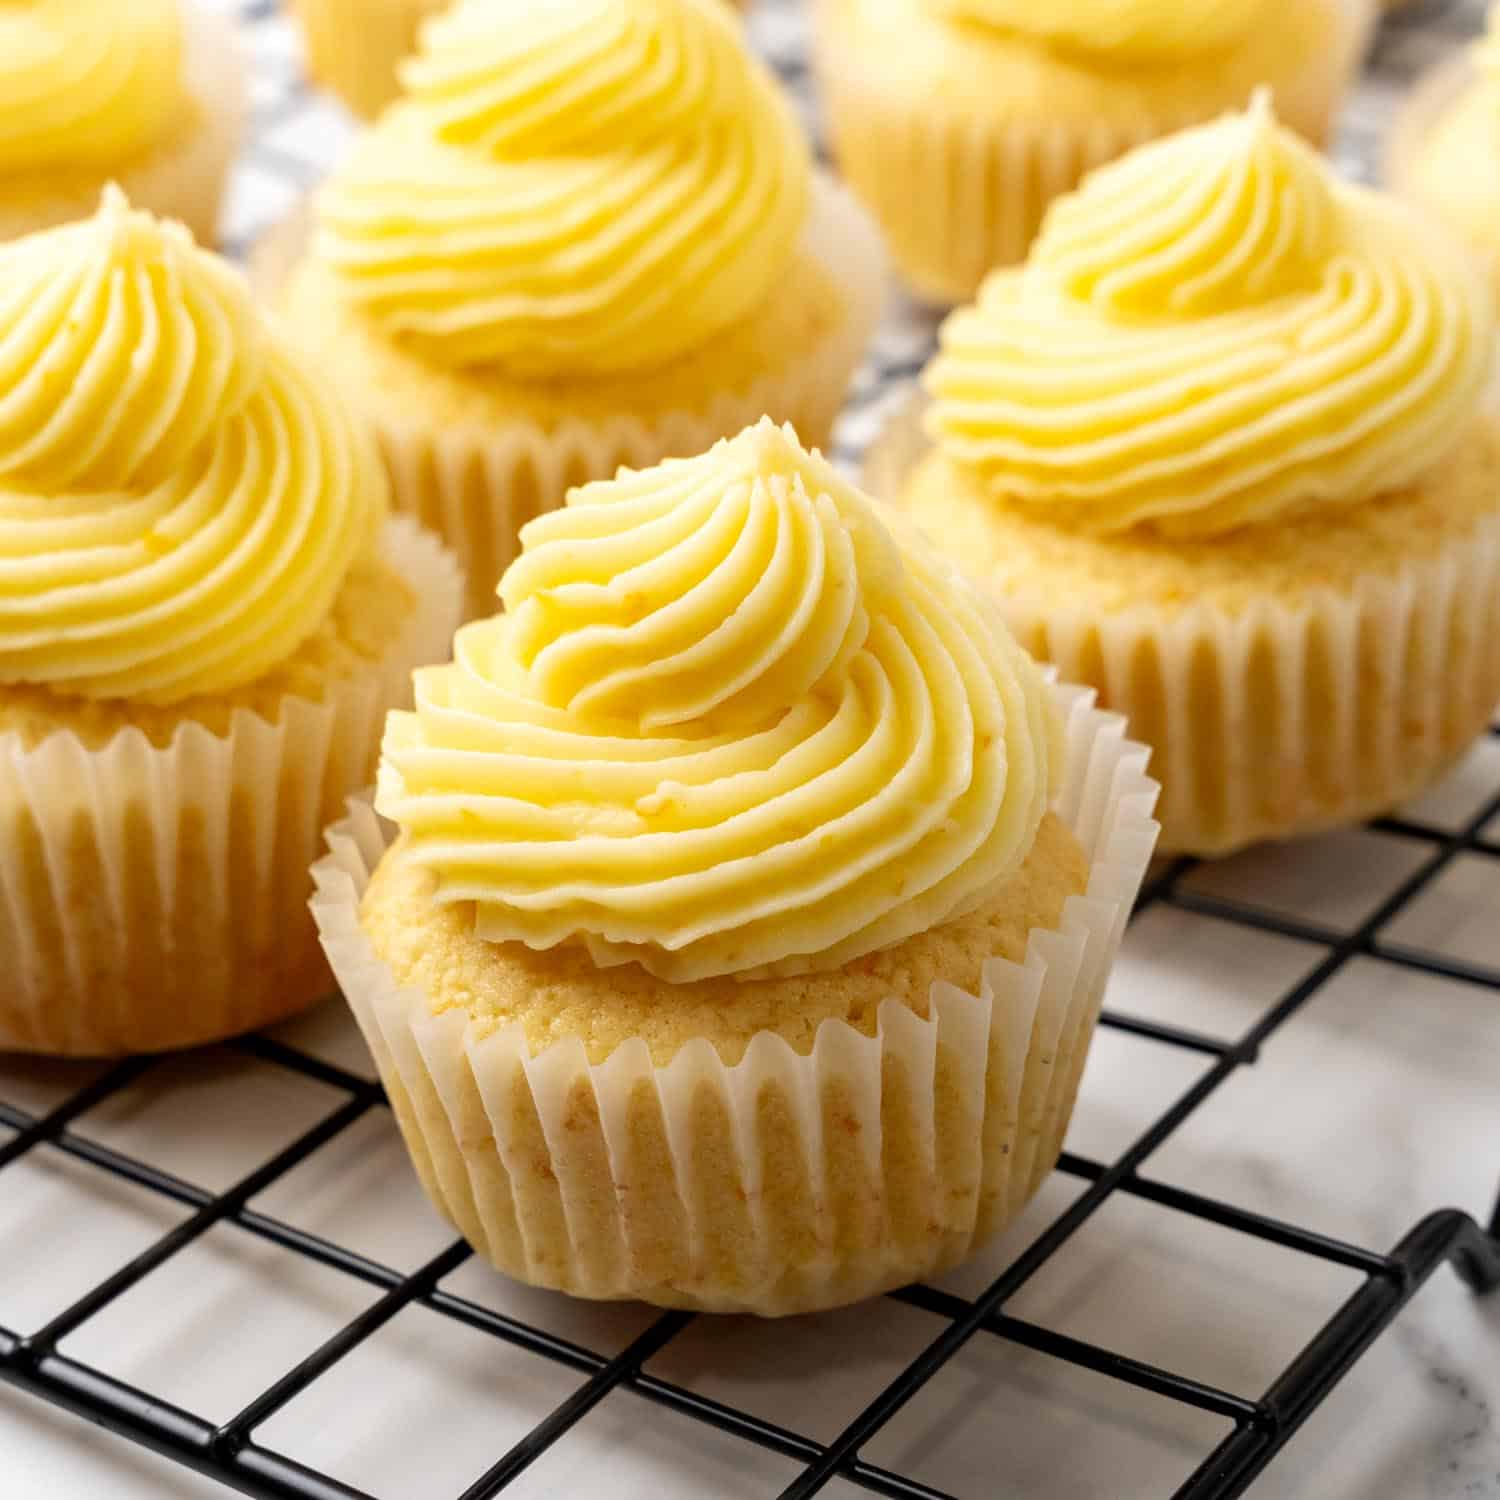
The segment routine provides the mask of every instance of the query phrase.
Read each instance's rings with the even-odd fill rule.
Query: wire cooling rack
[[[83,1226],[94,1202],[126,1185],[172,1209],[172,1227],[23,1328],[0,1327],[0,1378],[249,1496],[368,1500],[371,1493],[291,1455],[265,1435],[280,1417],[412,1308],[437,1315],[428,1337],[447,1348],[465,1331],[486,1340],[486,1365],[527,1358],[568,1374],[568,1392],[494,1448],[467,1487],[380,1495],[379,1500],[475,1500],[521,1489],[524,1477],[574,1440],[594,1410],[619,1390],[788,1464],[781,1500],[859,1491],[911,1500],[953,1500],[951,1492],[866,1456],[882,1433],[974,1343],[998,1340],[1216,1418],[1223,1435],[1171,1494],[1178,1500],[1228,1500],[1243,1493],[1445,1261],[1477,1292],[1500,1286],[1500,1203],[1487,1231],[1458,1209],[1423,1217],[1388,1254],[1143,1174],[1147,1160],[1259,1059],[1262,1047],[1353,971],[1403,972],[1462,987],[1480,1005],[1500,1001],[1500,966],[1454,942],[1408,941],[1411,915],[1462,868],[1478,889],[1500,890],[1500,726],[1472,757],[1484,782],[1461,809],[1383,819],[1364,835],[1401,848],[1400,877],[1352,922],[1329,921],[1214,879],[1211,868],[1183,859],[1157,871],[1144,894],[1136,922],[1166,911],[1301,945],[1313,957],[1237,1036],[1225,1038],[1138,1011],[1106,1011],[1105,1030],[1203,1065],[1192,1084],[1105,1160],[1068,1152],[1059,1169],[1078,1188],[1061,1212],[1048,1214],[974,1295],[923,1285],[895,1293],[881,1305],[919,1310],[924,1332],[884,1381],[824,1438],[663,1373],[663,1357],[706,1322],[684,1313],[641,1314],[605,1353],[550,1318],[503,1310],[453,1288],[472,1251],[461,1240],[400,1266],[264,1207],[312,1161],[337,1149],[386,1108],[379,1085],[353,1065],[271,1035],[237,1041],[226,1052],[253,1064],[267,1112],[279,1108],[274,1078],[298,1078],[319,1091],[316,1119],[236,1179],[208,1187],[175,1170],[169,1153],[128,1147],[132,1136],[95,1125],[165,1093],[183,1064],[135,1058],[101,1070],[48,1072],[41,1105],[25,1066],[0,1071],[0,1191],[38,1160],[68,1161],[66,1212]],[[1308,1320],[1300,1353],[1254,1398],[1014,1314],[1017,1297],[1108,1204],[1143,1204],[1174,1226],[1190,1220],[1351,1273],[1358,1283],[1327,1320]],[[194,1250],[222,1231],[253,1238],[272,1256],[269,1282],[318,1266],[362,1290],[362,1308],[227,1415],[205,1416],[161,1395],[165,1368],[125,1380],[63,1348],[158,1274],[185,1297]],[[291,35],[273,3],[240,4],[256,57],[256,139],[239,173],[228,214],[230,247],[240,251],[318,177],[349,132],[340,114],[303,84]],[[1423,6],[1386,26],[1342,146],[1346,167],[1367,175],[1391,97],[1414,72],[1478,29],[1478,5]],[[892,316],[857,389],[839,438],[840,456],[853,463],[887,408],[929,354],[932,320],[907,307]],[[764,3],[754,22],[756,40],[805,102],[802,23],[795,5]],[[215,1345],[241,1338],[252,1310],[199,1331]],[[583,1485],[545,1493],[604,1493],[611,1479],[603,1472]],[[995,1483],[1005,1470],[1008,1436],[995,1427]],[[0,1494],[12,1495],[0,1451]]]

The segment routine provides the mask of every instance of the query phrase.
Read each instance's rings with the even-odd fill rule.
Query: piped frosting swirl
[[[180,110],[183,96],[183,40],[179,0],[0,0],[0,175],[73,168],[108,170],[155,144]]]
[[[1438,460],[1472,419],[1494,347],[1494,311],[1486,289],[1457,252],[1392,201],[1334,181],[1320,157],[1276,123],[1264,94],[1249,111],[1139,149],[1055,204],[1025,267],[993,273],[975,305],[949,318],[929,378],[931,432],[953,459],[982,473],[998,494],[1049,508],[1067,522],[1109,532],[1147,523],[1183,534],[1213,534],[1323,504],[1350,504],[1407,484]]]
[[[131,210],[117,190],[109,190],[97,217],[0,246],[0,682],[39,683],[81,696],[163,703],[240,686],[285,660],[322,623],[353,560],[370,544],[385,503],[386,486],[372,442],[259,321],[242,278],[220,259],[195,247],[186,229]]]
[[[437,873],[439,902],[472,903],[480,936],[543,948],[581,941],[600,965],[636,961],[667,981],[831,969],[969,910],[1028,854],[1046,805],[1057,731],[1041,675],[977,596],[914,541],[895,541],[868,500],[768,420],[701,456],[581,488],[522,532],[523,553],[500,582],[505,612],[459,631],[453,664],[417,673],[415,712],[389,718],[376,806],[405,829],[404,855]]]
[[[527,376],[614,374],[666,364],[751,314],[770,293],[795,250],[808,212],[812,163],[795,119],[766,70],[747,51],[723,0],[465,0],[425,26],[419,51],[403,69],[405,96],[368,134],[322,194],[316,252],[335,274],[341,293],[386,332],[439,364],[462,366],[497,364]]]
[[[1170,63],[1221,50],[1236,44],[1250,28],[1262,8],[1261,0],[1053,0],[929,0],[941,14],[1028,37],[1044,44],[1133,62]]]

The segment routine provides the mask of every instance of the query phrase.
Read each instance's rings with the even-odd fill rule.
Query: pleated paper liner
[[[1173,612],[1145,605],[1115,612],[1093,611],[1068,598],[996,595],[1002,614],[1022,645],[1070,679],[1096,687],[1103,705],[1127,716],[1132,734],[1153,748],[1152,770],[1161,782],[1162,851],[1212,854],[1352,823],[1391,810],[1442,776],[1487,725],[1500,694],[1500,528],[1500,511],[1430,559],[1412,561],[1396,575],[1371,573],[1347,594],[1323,589],[1290,602],[1270,598],[1235,612],[1206,603]],[[890,423],[868,455],[863,482],[878,497],[895,498],[931,445],[921,425],[927,398],[918,393]]]
[[[849,0],[813,0],[817,69],[836,159],[844,176],[881,225],[901,275],[920,297],[941,306],[971,299],[989,269],[1023,261],[1052,200],[1076,187],[1087,173],[1143,144],[1205,120],[1202,113],[1139,113],[1127,120],[1094,119],[1085,125],[1043,116],[997,122],[944,109],[942,102],[909,91],[901,97],[871,71],[834,17]],[[1277,84],[1276,103],[1280,118],[1320,144],[1329,140],[1343,92],[1374,26],[1373,0],[1340,0],[1344,32],[1339,46],[1307,59],[1301,78]]]
[[[0,1049],[101,1056],[190,1045],[266,1025],[329,993],[332,984],[305,906],[324,825],[371,776],[387,710],[408,703],[413,668],[448,657],[461,599],[461,577],[449,553],[405,518],[388,523],[381,556],[406,582],[416,602],[386,657],[357,675],[331,681],[320,699],[287,696],[273,720],[241,707],[222,734],[189,722],[161,747],[133,726],[93,749],[71,731],[58,731],[28,750],[15,731],[0,734],[0,950],[6,957],[6,982],[0,989]]]
[[[360,926],[359,901],[393,831],[362,801],[328,834],[330,853],[315,869],[314,911],[332,965],[373,1052],[420,1177],[434,1202],[493,1264],[521,1280],[596,1299],[639,1298],[662,1305],[780,1315],[845,1304],[957,1264],[1011,1220],[1052,1168],[1061,1149],[1109,970],[1155,843],[1155,785],[1145,773],[1146,750],[1125,740],[1121,719],[1094,710],[1091,694],[1067,687],[1057,693],[1066,728],[1065,772],[1056,808],[1089,858],[1087,893],[1069,898],[1058,930],[1032,930],[1022,963],[991,959],[978,995],[934,984],[926,1020],[892,999],[880,1007],[875,1035],[827,1020],[805,1056],[771,1032],[758,1033],[733,1067],[701,1038],[656,1067],[643,1039],[628,1040],[597,1066],[573,1038],[532,1053],[519,1024],[487,1032],[459,1008],[435,1016],[424,992],[400,988]]]
[[[200,0],[184,0],[185,49],[183,54],[190,111],[167,139],[112,171],[90,174],[46,173],[0,189],[0,239],[9,239],[94,215],[106,183],[117,182],[135,207],[185,223],[201,245],[216,245],[218,222],[230,167],[243,139],[248,109],[248,86],[245,61],[232,15]]]
[[[845,301],[845,317],[836,331],[742,389],[704,390],[700,404],[643,418],[621,411],[602,421],[571,417],[549,427],[521,416],[500,425],[416,424],[409,413],[365,399],[362,403],[381,441],[398,506],[421,519],[454,549],[469,579],[468,615],[491,613],[497,580],[517,552],[517,532],[536,514],[560,506],[569,487],[614,476],[622,465],[642,469],[671,456],[693,456],[767,415],[792,424],[806,446],[826,446],[853,374],[884,309],[887,265],[877,229],[853,198],[824,175],[819,177],[804,247],[825,269]],[[310,230],[310,208],[306,203],[257,247],[251,277],[271,304],[305,249]]]

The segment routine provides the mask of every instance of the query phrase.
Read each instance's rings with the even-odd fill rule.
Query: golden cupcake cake
[[[317,82],[334,93],[356,114],[371,120],[399,95],[398,66],[415,48],[420,25],[428,17],[447,7],[453,0],[290,0],[290,8],[301,29],[308,70]],[[745,0],[723,0],[727,4],[743,6]]]
[[[0,238],[13,238],[90,215],[106,183],[117,182],[141,208],[185,222],[203,243],[213,242],[228,168],[242,136],[247,100],[244,70],[229,16],[191,0],[27,0],[0,5]]]
[[[1359,819],[1392,808],[1438,777],[1484,727],[1500,694],[1500,431],[1485,392],[1494,350],[1493,300],[1456,245],[1394,200],[1335,180],[1323,160],[1275,122],[1263,98],[1249,111],[1138,150],[1056,204],[1025,267],[993,273],[975,305],[951,315],[929,374],[925,434],[910,420],[893,428],[873,456],[869,478],[948,554],[988,582],[1020,642],[1129,718],[1132,733],[1154,746],[1166,849],[1211,854]]]
[[[1487,35],[1466,55],[1440,66],[1419,83],[1398,119],[1392,136],[1387,175],[1393,189],[1445,223],[1471,248],[1491,277],[1493,286],[1500,290],[1500,4],[1491,8]]]
[[[1155,843],[1145,753],[1079,689],[1052,689],[982,598],[794,437],[767,421],[701,455],[573,490],[565,508],[532,522],[500,588],[503,612],[459,631],[453,665],[417,674],[415,711],[390,716],[375,803],[332,831],[313,904],[333,967],[363,1027],[427,1192],[481,1253],[514,1277],[584,1296],[776,1315],[842,1304],[954,1265],[1013,1217],[1056,1161],[1119,936]]]
[[[371,775],[386,711],[408,700],[411,669],[445,654],[462,595],[458,571],[438,544],[408,520],[387,521],[388,488],[373,440],[322,381],[255,312],[242,277],[175,226],[134,210],[112,189],[94,218],[0,245],[0,944],[8,970],[0,995],[0,1048],[85,1056],[156,1050],[242,1032],[295,1010],[332,988],[305,905],[320,828]]]
[[[393,479],[396,503],[439,531],[456,548],[470,576],[470,611],[486,611],[524,521],[561,503],[568,486],[704,447],[766,414],[793,423],[808,442],[825,440],[882,303],[884,265],[876,232],[850,197],[816,174],[792,109],[765,68],[746,51],[736,19],[719,0],[466,0],[424,28],[420,52],[403,67],[404,95],[365,136],[319,197],[310,239],[292,226],[261,255],[263,280],[293,325],[376,425]]]
[[[1145,142],[1245,105],[1256,86],[1270,85],[1283,118],[1315,143],[1326,141],[1373,22],[1370,0],[882,0],[814,0],[814,57],[836,157],[844,175],[881,224],[902,274],[918,295],[942,304],[970,299],[989,269],[1023,260],[1050,201],[1075,187],[1088,171]]]

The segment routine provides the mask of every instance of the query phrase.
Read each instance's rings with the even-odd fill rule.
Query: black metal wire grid
[[[1346,932],[1205,893],[1189,878],[1198,864],[1181,859],[1154,873],[1137,912],[1169,906],[1317,946],[1323,957],[1233,1041],[1109,1009],[1103,1026],[1208,1059],[1207,1070],[1111,1162],[1065,1154],[1058,1168],[1087,1185],[974,1299],[919,1285],[891,1295],[941,1320],[941,1330],[832,1441],[821,1442],[653,1374],[646,1366],[695,1321],[691,1313],[664,1313],[613,1357],[443,1289],[442,1283],[473,1254],[461,1239],[408,1273],[249,1205],[386,1100],[379,1085],[283,1042],[256,1036],[231,1044],[240,1053],[339,1091],[343,1101],[309,1130],[225,1191],[212,1192],[142,1158],[114,1149],[77,1127],[90,1112],[154,1077],[164,1061],[145,1057],[116,1064],[43,1114],[0,1100],[0,1125],[15,1133],[0,1145],[0,1175],[44,1146],[189,1210],[188,1216],[141,1253],[29,1333],[0,1326],[0,1378],[253,1497],[299,1500],[374,1500],[369,1494],[255,1440],[269,1420],[408,1307],[416,1306],[583,1375],[580,1386],[463,1490],[456,1500],[485,1500],[500,1493],[618,1388],[802,1465],[780,1500],[811,1498],[837,1479],[898,1500],[954,1500],[939,1489],[865,1460],[861,1451],[971,1340],[1004,1340],[1227,1420],[1231,1430],[1175,1492],[1172,1500],[1229,1500],[1243,1493],[1423,1285],[1446,1261],[1477,1293],[1500,1287],[1500,1201],[1487,1230],[1458,1209],[1434,1211],[1385,1254],[1153,1179],[1142,1172],[1150,1157],[1236,1073],[1255,1064],[1261,1048],[1356,957],[1439,977],[1500,997],[1500,971],[1402,945],[1385,933],[1459,859],[1490,861],[1500,882],[1500,787],[1457,828],[1392,817],[1371,826],[1421,851],[1416,867],[1356,928]],[[1117,1194],[1357,1273],[1364,1280],[1258,1398],[1245,1397],[1013,1316],[1006,1311],[1023,1287]],[[211,1421],[59,1351],[60,1342],[221,1224],[375,1288],[378,1299],[225,1421]],[[858,424],[923,357],[931,327],[916,316],[889,332],[857,391],[843,456],[852,457],[862,441]],[[262,132],[307,98],[299,79],[290,74],[283,97],[262,111]],[[241,8],[251,24],[274,22],[275,6],[254,0]],[[794,86],[802,76],[795,48],[777,54],[772,54]],[[1473,24],[1473,7],[1441,10],[1460,33]]]

